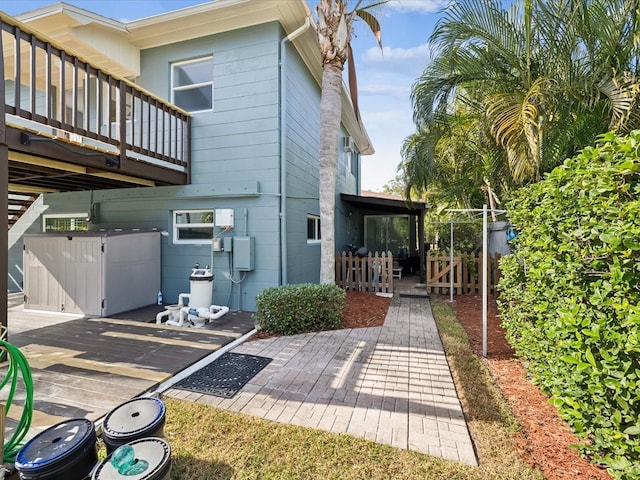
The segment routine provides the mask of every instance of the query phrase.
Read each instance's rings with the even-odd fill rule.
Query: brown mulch
[[[344,312],[342,321],[341,328],[360,328],[382,326],[391,302],[391,298],[377,295],[373,293],[350,291],[346,291],[347,307]],[[259,331],[249,339],[256,340],[275,337],[279,335],[263,331]]]
[[[521,362],[514,358],[512,349],[507,342],[498,318],[495,298],[490,297],[488,302],[487,327],[487,352],[486,363],[493,377],[522,428],[525,441],[520,445],[523,458],[540,469],[547,480],[608,480],[612,478],[605,470],[580,457],[578,451],[574,448],[580,441],[570,430],[543,393],[527,379],[525,370]],[[473,295],[461,295],[454,298],[453,307],[459,320],[465,329],[474,352],[482,356],[482,297]]]

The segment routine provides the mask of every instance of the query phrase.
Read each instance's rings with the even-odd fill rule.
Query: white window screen
[[[198,244],[207,243],[211,243],[214,233],[214,210],[179,210],[173,212],[173,234],[174,243]]]
[[[209,111],[213,109],[213,56],[173,64],[171,72],[172,86],[172,103],[189,112]]]

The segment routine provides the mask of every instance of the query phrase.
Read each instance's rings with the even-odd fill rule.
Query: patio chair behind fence
[[[465,253],[454,255],[453,260],[453,268],[451,268],[451,257],[447,254],[435,254],[428,252],[426,264],[426,277],[427,293],[440,294],[448,294],[451,287],[451,275],[453,270],[453,294],[480,294],[482,290],[482,254]],[[499,262],[500,254],[489,256],[487,264],[488,274],[488,292],[491,296],[496,294],[496,286],[500,277]]]
[[[370,253],[365,257],[354,256],[350,253],[343,252],[336,255],[335,270],[336,284],[346,290],[393,293],[393,255],[389,252],[380,254],[376,251],[374,255]]]

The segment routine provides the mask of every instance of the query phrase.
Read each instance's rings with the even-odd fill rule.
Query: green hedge
[[[608,134],[603,136],[595,147],[588,148],[553,171],[542,181],[519,191],[507,206],[509,216],[518,231],[513,254],[502,258],[499,308],[509,341],[525,361],[529,370],[564,418],[585,441],[581,449],[595,460],[605,465],[616,478],[628,480],[640,478],[640,145],[640,132],[634,131],[627,138]]]
[[[297,284],[277,287],[266,289],[259,293],[256,298],[257,312],[252,316],[260,325],[261,329],[270,332],[288,335],[313,331],[337,329],[341,326],[343,312],[346,307],[346,293],[336,285],[314,284]]]

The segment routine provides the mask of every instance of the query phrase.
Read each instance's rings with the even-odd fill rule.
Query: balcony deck
[[[0,143],[0,198],[8,198],[0,215],[0,229],[7,231],[42,193],[188,184],[190,179],[190,114],[134,84],[82,59],[55,42],[33,31],[13,18],[0,12]],[[7,254],[0,256],[0,291],[7,291]],[[6,295],[0,295],[0,323],[6,324],[7,300]],[[7,251],[8,236],[0,236],[0,251]]]
[[[181,185],[189,183],[190,159],[190,114],[144,90],[128,80],[116,77],[66,51],[52,41],[41,37],[11,17],[0,13],[0,70],[3,74],[0,80],[0,133],[0,144],[7,145],[7,158],[0,158],[8,167],[8,188],[10,208],[8,222],[12,223],[31,197],[47,192],[90,190],[146,186]]]

